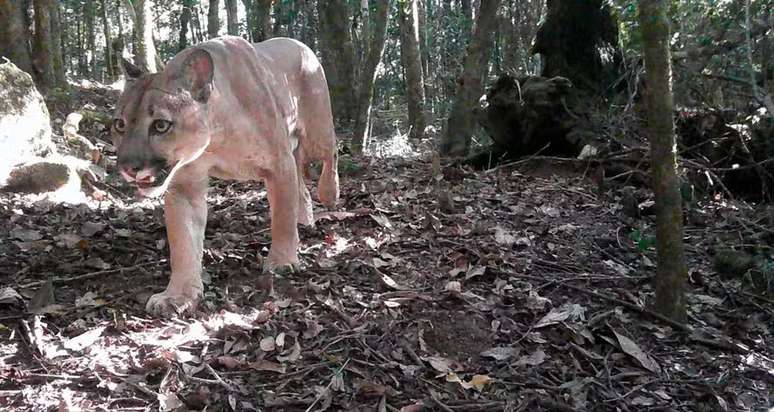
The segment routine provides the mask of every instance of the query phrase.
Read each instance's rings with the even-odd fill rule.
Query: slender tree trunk
[[[318,22],[316,19],[316,14],[314,10],[315,5],[313,0],[304,0],[304,4],[303,8],[305,19],[305,24],[301,28],[301,38],[304,43],[314,50],[316,49],[316,43],[317,37],[314,29],[318,27]]]
[[[70,28],[70,20],[66,8],[60,8],[57,2],[57,8],[59,8],[59,24],[60,30],[56,30],[60,33],[60,43],[59,48],[62,60],[62,73],[66,85],[66,73],[72,70],[71,54],[69,48],[70,42],[71,30],[61,30],[62,27],[66,27]]]
[[[225,4],[227,15],[227,31],[229,35],[239,35],[238,17],[237,0],[225,0]]]
[[[218,13],[219,7],[219,0],[209,0],[208,21],[208,34],[209,38],[214,38],[218,36],[220,28],[220,21]]]
[[[52,0],[34,0],[34,14],[35,26],[34,45],[33,49],[34,53],[34,64],[38,74],[38,86],[43,92],[48,92],[55,87],[55,77],[53,68],[51,47],[52,43],[50,12],[52,8]]]
[[[365,59],[360,76],[360,87],[358,91],[358,104],[352,143],[354,153],[361,153],[363,148],[367,146],[370,133],[370,113],[372,103],[376,70],[382,58],[384,49],[389,12],[391,0],[378,0],[371,20],[367,26],[371,28],[370,33],[363,32],[363,36],[370,35],[367,42]]]
[[[319,28],[319,34],[321,45],[321,53],[331,95],[333,108],[335,116],[344,123],[348,123],[354,118],[355,106],[357,102],[355,94],[355,52],[349,28],[350,18],[349,8],[346,0],[327,0],[318,2]]]
[[[153,73],[157,72],[157,55],[154,43],[151,19],[153,0],[125,0],[127,5],[127,10],[132,18],[134,26],[134,46],[135,64],[146,72]]]
[[[192,12],[191,29],[193,35],[192,36],[194,43],[199,43],[203,41],[203,34],[201,22],[200,13],[202,9],[201,4],[201,0],[195,0],[195,6]]]
[[[18,67],[22,70],[34,76],[31,53],[30,52],[30,39],[27,25],[24,21],[24,15],[23,8],[19,1],[4,0],[0,0],[0,21],[4,22],[0,26],[0,55],[6,56]]]
[[[266,40],[272,36],[271,18],[272,12],[272,0],[253,0],[253,13],[255,21],[255,26],[253,29],[253,37],[255,42],[260,42]]]
[[[101,14],[103,29],[103,34],[105,38],[105,64],[107,75],[107,79],[112,82],[115,77],[112,52],[111,37],[110,27],[108,19],[107,2],[106,0],[101,0]]]
[[[657,254],[658,261],[655,283],[655,310],[675,321],[682,322],[686,320],[684,289],[688,271],[684,254],[683,233],[683,215],[677,170],[675,132],[673,117],[672,73],[669,46],[669,34],[667,13],[667,4],[665,0],[639,0],[639,19],[643,43],[643,51],[647,81],[647,89],[645,94],[647,107],[647,127],[650,141],[652,177],[656,206]]]
[[[86,14],[85,10],[86,6],[82,5],[79,18],[76,15],[77,27],[76,36],[77,44],[76,48],[77,54],[77,72],[79,76],[86,77],[88,74],[88,67],[84,43],[84,26],[83,22]]]
[[[470,147],[471,139],[475,129],[473,110],[479,99],[483,89],[481,75],[489,59],[492,40],[492,35],[496,21],[496,13],[501,0],[488,0],[482,2],[478,15],[478,21],[464,61],[462,77],[458,83],[455,97],[445,130],[443,134],[440,149],[441,154],[454,157],[467,155]]]
[[[121,4],[121,0],[116,0],[116,13],[118,25],[119,32],[119,36],[123,44],[124,38],[125,40],[124,32],[123,19],[121,10],[122,10]]]
[[[182,0],[181,3],[182,8],[180,17],[179,26],[178,46],[178,50],[182,50],[188,47],[188,35],[189,27],[192,17],[193,0]]]
[[[426,117],[424,111],[424,83],[421,62],[421,53],[419,47],[419,40],[418,17],[417,0],[407,0],[399,6],[399,15],[401,55],[404,70],[407,93],[408,113],[411,138],[423,138],[426,124]]]
[[[97,69],[97,54],[95,30],[95,12],[96,6],[93,1],[84,2],[86,6],[85,13],[85,20],[86,38],[88,50],[87,57],[90,76],[96,80],[98,74]]]
[[[64,62],[63,43],[61,27],[61,9],[56,1],[50,3],[51,29],[51,60],[55,87],[62,88],[67,88],[68,84],[66,78]]]

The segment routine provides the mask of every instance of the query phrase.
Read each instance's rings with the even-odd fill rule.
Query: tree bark
[[[424,111],[424,84],[421,61],[421,54],[419,46],[419,36],[417,0],[405,0],[399,7],[399,15],[401,55],[405,76],[410,134],[411,139],[423,138],[426,124],[426,117]]]
[[[237,0],[225,0],[225,6],[227,14],[227,33],[230,35],[239,35],[238,15],[237,4]]]
[[[96,7],[94,1],[85,2],[85,20],[86,38],[88,50],[87,56],[89,73],[92,78],[97,78],[97,52],[95,30],[95,23]]]
[[[356,153],[362,153],[363,148],[367,146],[370,133],[370,113],[372,103],[376,70],[382,58],[385,44],[387,25],[391,0],[378,0],[373,15],[366,26],[371,28],[366,47],[366,53],[360,76],[360,87],[358,91],[358,104],[351,149]]]
[[[669,34],[667,13],[667,4],[665,0],[639,0],[639,19],[643,44],[643,51],[647,81],[645,97],[647,108],[647,128],[650,140],[651,154],[652,181],[655,197],[657,241],[657,270],[655,282],[655,310],[675,321],[685,322],[686,316],[684,289],[688,271],[684,254],[683,233],[683,218],[676,159],[675,128],[673,118],[672,73],[669,46]]]
[[[101,0],[101,14],[103,29],[103,34],[105,38],[105,66],[107,74],[107,79],[112,82],[116,74],[114,71],[112,46],[111,41],[111,34],[108,16],[106,0]]]
[[[327,78],[335,117],[346,124],[353,119],[357,100],[355,92],[355,51],[349,28],[350,16],[349,8],[346,0],[318,1],[319,31],[323,64]]]
[[[60,17],[61,10],[57,2],[55,1],[50,3],[51,51],[51,62],[55,87],[60,88],[67,88],[68,84],[66,79],[64,63],[64,58],[62,44]]]
[[[253,2],[252,12],[255,23],[254,27],[252,29],[253,38],[255,42],[260,42],[271,38],[272,34],[271,19],[273,0],[252,0]]]
[[[34,18],[35,24],[34,47],[33,47],[35,58],[34,64],[38,74],[38,87],[45,93],[51,91],[55,86],[55,78],[52,60],[52,41],[50,12],[53,5],[51,0],[34,0]]]
[[[480,77],[489,59],[492,40],[492,35],[496,21],[496,13],[501,0],[488,0],[481,3],[474,34],[465,57],[462,76],[458,83],[453,104],[442,139],[440,150],[441,154],[452,157],[468,155],[475,124],[473,110],[482,93],[484,80]]]
[[[143,70],[149,73],[155,73],[157,70],[157,54],[153,38],[152,25],[150,19],[152,11],[153,0],[126,0],[127,10],[132,18],[134,26],[134,46],[133,50],[135,57],[135,64]]]
[[[179,25],[178,48],[181,51],[188,47],[188,32],[192,17],[193,0],[182,0],[181,3],[182,8],[180,18]]]
[[[34,76],[31,53],[30,52],[30,35],[24,20],[24,14],[22,6],[19,1],[4,0],[0,2],[0,21],[4,22],[0,26],[0,54],[6,56],[18,67],[22,70]]]
[[[219,0],[209,0],[208,19],[208,34],[209,38],[214,38],[218,36],[220,28],[220,22],[218,13],[219,7]]]

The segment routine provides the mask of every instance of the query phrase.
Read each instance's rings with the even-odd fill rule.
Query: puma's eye
[[[119,133],[123,133],[125,131],[126,125],[124,120],[119,118],[117,118],[113,120],[113,127],[115,131]]]
[[[165,133],[170,130],[171,126],[172,126],[172,122],[165,120],[158,119],[153,122],[152,127],[153,131],[159,134],[161,134]]]

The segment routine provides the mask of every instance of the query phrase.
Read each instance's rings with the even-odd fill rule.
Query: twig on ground
[[[102,275],[125,271],[130,271],[138,268],[155,264],[161,264],[167,262],[166,258],[154,261],[141,263],[133,266],[110,269],[97,271],[71,277],[65,278],[60,277],[51,279],[54,285],[60,285],[83,280],[94,278]],[[46,280],[31,282],[16,286],[22,289],[44,285],[48,281]]]
[[[329,390],[333,383],[333,379],[332,377],[328,384],[323,391],[323,392],[317,395],[314,400],[308,407],[304,412],[310,412],[319,400],[322,399],[323,394]],[[349,357],[334,374],[339,376],[350,361]]]

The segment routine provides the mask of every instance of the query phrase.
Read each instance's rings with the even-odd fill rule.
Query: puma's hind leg
[[[298,147],[295,152],[295,159],[297,172],[299,199],[299,205],[297,221],[300,224],[308,226],[313,226],[314,224],[313,209],[311,196],[306,183],[309,163],[301,147]]]
[[[339,179],[337,169],[337,156],[335,144],[326,157],[322,159],[322,170],[318,184],[318,197],[321,203],[330,209],[334,208],[339,198]]]

